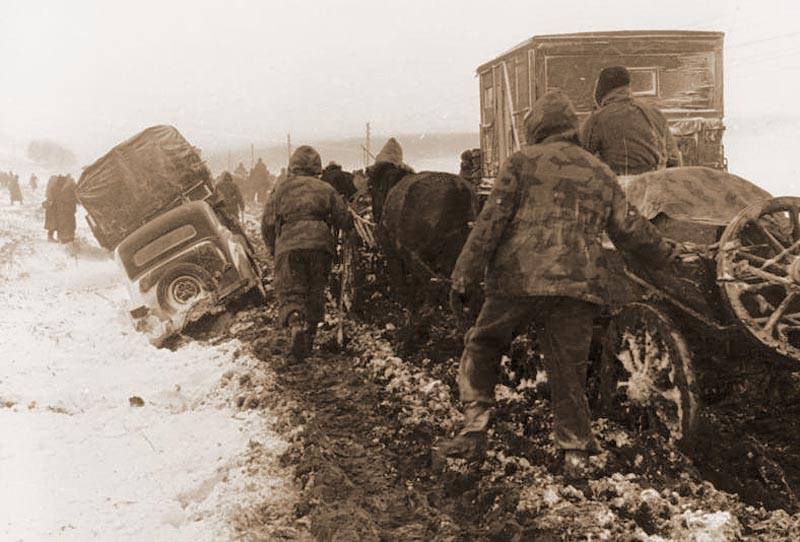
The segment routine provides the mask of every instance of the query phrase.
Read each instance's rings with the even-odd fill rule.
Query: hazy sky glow
[[[605,1],[592,3],[539,1],[494,2],[407,0],[401,2],[357,1],[304,2],[254,1],[16,1],[4,0],[0,6],[0,62],[3,93],[0,99],[0,135],[4,147],[23,146],[32,138],[49,138],[68,144],[85,164],[112,145],[153,123],[174,123],[195,145],[211,149],[278,141],[290,130],[296,140],[361,134],[366,120],[380,133],[476,131],[478,123],[477,65],[535,34],[598,30],[639,29],[697,29],[726,31],[726,116],[794,113],[800,94],[800,2]]]

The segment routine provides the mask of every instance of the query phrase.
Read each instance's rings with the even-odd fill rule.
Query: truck
[[[132,308],[130,313],[135,329],[144,333],[154,345],[161,346],[191,323],[207,315],[224,312],[226,305],[250,292],[264,293],[261,273],[252,248],[236,217],[228,216],[211,181],[211,175],[196,149],[172,126],[153,126],[116,146],[84,170],[77,184],[77,196],[87,213],[87,221],[99,244],[113,253],[128,282]]]
[[[533,103],[548,91],[559,90],[569,95],[582,121],[595,109],[594,88],[600,70],[610,66],[624,66],[630,71],[632,92],[634,96],[659,108],[666,117],[687,166],[701,166],[724,170],[727,166],[722,138],[724,132],[723,81],[723,33],[703,31],[611,31],[535,36],[476,68],[480,91],[480,125],[481,173],[484,179],[496,178],[501,163],[524,143],[523,122]]]

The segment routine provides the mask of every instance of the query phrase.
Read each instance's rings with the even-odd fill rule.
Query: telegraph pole
[[[288,157],[289,161],[291,159],[292,151],[291,137],[290,133],[287,133],[287,147]]]
[[[254,154],[254,145],[255,144],[251,143],[251,171],[254,167],[254,161],[255,163]]]
[[[228,164],[227,171],[230,172],[232,171],[231,166],[231,151],[229,148],[228,155]]]
[[[365,169],[369,166],[371,153],[370,148],[370,143],[371,131],[370,124],[368,121],[366,124],[366,133],[364,149],[363,157],[364,167]]]

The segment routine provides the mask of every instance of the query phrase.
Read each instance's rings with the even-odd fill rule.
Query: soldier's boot
[[[490,404],[474,401],[466,402],[464,414],[465,422],[463,429],[453,438],[442,442],[437,449],[437,453],[442,456],[462,458],[472,462],[482,462],[485,456],[488,441],[487,432],[491,420],[492,408]]]
[[[306,353],[309,354],[313,351],[314,347],[314,343],[317,331],[317,325],[309,325],[306,334]]]
[[[589,452],[585,450],[565,450],[564,461],[564,476],[569,480],[580,480],[586,478],[589,473]]]
[[[301,361],[305,358],[307,348],[307,344],[305,320],[299,312],[295,311],[287,317],[287,326],[289,331],[290,347],[290,353],[296,360]]]

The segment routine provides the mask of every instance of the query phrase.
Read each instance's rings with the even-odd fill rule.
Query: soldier
[[[49,178],[46,188],[45,199],[42,206],[45,210],[45,228],[47,232],[47,241],[56,242],[55,235],[58,229],[57,211],[58,199],[58,195],[61,189],[63,182],[63,177],[54,175]]]
[[[74,242],[76,227],[76,221],[75,216],[77,208],[76,185],[74,179],[69,175],[63,176],[59,175],[50,177],[46,189],[46,198],[42,205],[45,210],[45,227],[48,237],[48,241],[56,242],[55,234],[58,233],[58,241],[62,243]]]
[[[64,177],[57,196],[58,200],[56,216],[58,232],[58,239],[60,243],[67,243],[75,241],[77,200],[76,191],[76,184],[73,178],[69,174]]]
[[[467,149],[460,156],[460,170],[459,175],[477,188],[481,183],[482,172],[481,169],[481,153],[480,149]]]
[[[253,202],[253,195],[249,191],[249,173],[241,161],[237,166],[233,173],[233,178],[235,183],[238,187],[243,198],[245,205],[249,202]]]
[[[631,96],[630,74],[626,68],[619,66],[602,69],[595,88],[595,98],[598,108],[586,120],[581,131],[581,142],[585,149],[601,158],[618,175],[634,175],[667,167],[676,167],[682,164],[681,156],[666,119],[658,109]]]
[[[38,186],[38,178],[35,173],[32,173],[30,178],[29,181],[29,185],[33,193],[37,190]]]
[[[230,173],[226,171],[222,173],[222,177],[216,188],[223,198],[224,208],[226,213],[232,220],[239,221],[240,213],[244,211],[245,206],[243,198],[238,186],[234,182]]]
[[[269,171],[260,157],[250,173],[249,182],[249,189],[254,197],[261,203],[266,202],[266,197],[270,190],[271,178]]]
[[[343,170],[341,165],[331,161],[325,168],[322,173],[321,179],[326,182],[332,185],[341,196],[347,201],[351,199],[357,190],[354,183],[354,175]]]
[[[12,174],[8,187],[10,199],[12,205],[16,202],[23,203],[23,198],[21,190],[19,183],[19,178],[17,174]]]
[[[351,221],[347,206],[331,185],[319,179],[322,169],[320,155],[311,146],[299,146],[290,158],[287,179],[276,186],[265,206],[262,218],[262,235],[275,263],[275,286],[279,304],[280,325],[289,329],[291,354],[301,361],[312,349],[317,326],[324,316],[324,290],[327,283],[335,247],[333,228],[350,229]]]
[[[458,377],[460,396],[465,408],[465,425],[456,438],[441,445],[440,453],[480,460],[484,455],[500,356],[508,349],[515,334],[534,321],[551,389],[555,442],[565,453],[565,473],[579,477],[596,445],[590,429],[590,414],[585,391],[587,360],[595,316],[604,300],[602,234],[605,230],[617,247],[654,265],[664,265],[678,254],[673,244],[662,239],[654,227],[629,206],[612,170],[579,146],[577,116],[570,100],[561,92],[550,92],[537,101],[523,123],[528,144],[505,161],[492,191],[458,259],[452,275],[451,306],[461,312],[484,280],[486,298],[473,327],[467,332]]]

